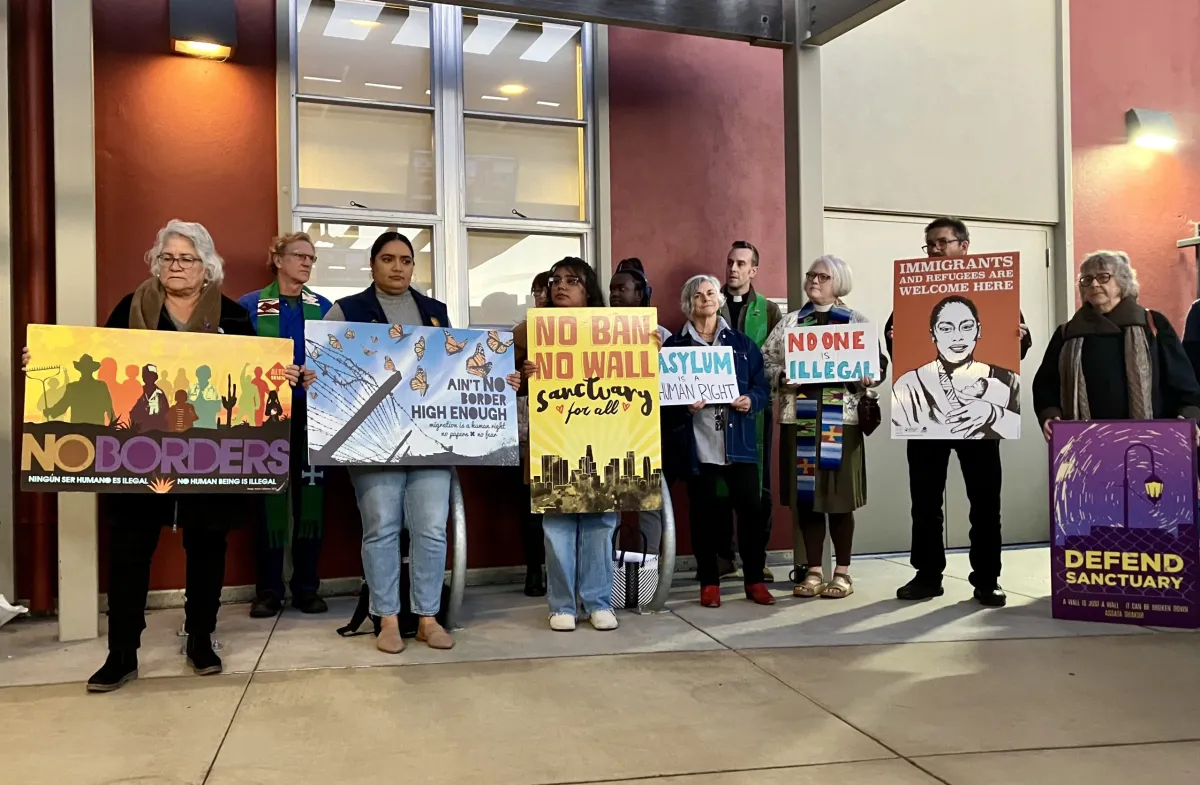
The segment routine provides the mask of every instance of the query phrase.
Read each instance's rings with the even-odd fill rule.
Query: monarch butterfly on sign
[[[422,360],[425,352],[426,345],[424,336],[421,336],[414,346],[414,351],[419,361]]]
[[[321,357],[321,350],[319,346],[313,345],[310,351],[310,356],[314,359]]]
[[[429,388],[428,379],[424,369],[418,366],[415,377],[410,382],[410,386],[414,391],[418,391],[423,398]]]
[[[385,356],[384,370],[389,371],[395,371],[396,367],[394,362],[390,356]]]
[[[347,329],[344,334],[346,339],[350,339],[351,340],[355,338],[355,332],[351,329]]]
[[[388,332],[389,337],[393,339],[398,343],[401,342],[411,335],[411,333],[406,334],[404,331],[403,326],[398,324],[393,324],[390,328]]]
[[[337,350],[342,350],[342,346],[339,340],[333,335],[329,335],[328,337],[331,347]]]
[[[490,373],[493,364],[490,362],[486,362],[486,356],[484,352],[482,344],[477,344],[474,354],[469,357],[466,362],[466,369],[469,374],[480,377],[485,377]]]
[[[512,346],[514,341],[511,339],[506,342],[502,342],[499,336],[499,332],[491,329],[488,333],[487,344],[490,350],[498,354],[504,353]]]
[[[311,391],[310,395],[313,400],[316,400],[318,397],[318,393],[315,391]]]
[[[374,335],[370,336],[371,343],[378,343],[378,336]]]
[[[445,348],[448,356],[454,355],[463,351],[468,343],[465,339],[463,342],[456,341],[449,330],[443,330],[445,337]]]
[[[369,349],[366,346],[362,347],[363,353],[367,356],[371,356],[377,353],[377,351]]]

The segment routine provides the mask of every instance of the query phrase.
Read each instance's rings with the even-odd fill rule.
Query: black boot
[[[527,567],[525,580],[524,595],[531,597],[541,597],[546,595],[547,591],[546,583],[544,577],[542,565],[532,565]]]
[[[282,609],[282,603],[279,597],[273,592],[267,591],[255,597],[251,605],[250,614],[251,618],[271,618],[277,616]]]
[[[88,681],[86,686],[87,692],[110,692],[119,688],[127,682],[137,678],[138,674],[137,650],[122,651],[110,650],[105,663]]]
[[[200,676],[222,673],[222,662],[213,649],[210,635],[188,635],[186,647],[186,655],[188,664],[193,668],[195,674]]]

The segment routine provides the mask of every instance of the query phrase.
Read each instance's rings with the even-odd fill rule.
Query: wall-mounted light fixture
[[[1128,140],[1134,144],[1149,149],[1163,151],[1173,151],[1179,142],[1178,131],[1174,120],[1170,112],[1134,108],[1127,111],[1125,115]]]
[[[171,43],[173,51],[179,54],[209,59],[224,60],[230,57],[237,42],[235,0],[170,0],[169,6]]]

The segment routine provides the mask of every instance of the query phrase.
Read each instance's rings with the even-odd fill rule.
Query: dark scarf
[[[837,471],[841,466],[845,384],[821,385],[817,390],[806,391],[802,388],[796,395],[796,435],[797,499],[801,502],[813,503],[815,496],[815,483],[817,471]],[[810,301],[798,313],[797,326],[816,326],[818,312]],[[846,324],[851,322],[852,311],[836,304],[829,312],[829,324]]]
[[[159,278],[150,278],[140,284],[134,292],[131,306],[129,326],[133,329],[157,330],[167,296]],[[217,333],[219,329],[221,310],[221,296],[219,287],[209,284],[204,287],[190,317],[182,330],[186,332],[205,333]]]
[[[1101,314],[1086,302],[1063,328],[1064,345],[1059,357],[1062,405],[1064,420],[1091,420],[1091,415],[1082,363],[1082,346],[1085,338],[1098,335],[1124,335],[1125,379],[1128,390],[1130,419],[1145,420],[1153,418],[1152,388],[1153,368],[1150,356],[1148,331],[1154,333],[1151,315],[1132,298],[1126,297],[1108,314]]]
[[[305,540],[321,536],[323,528],[323,496],[324,472],[313,468],[307,463],[307,455],[293,455],[291,459],[304,461],[299,476],[305,481],[301,488],[301,517],[296,536]],[[290,493],[276,493],[266,497],[268,540],[270,548],[282,548],[286,544],[291,528]],[[257,307],[257,332],[260,337],[280,338],[280,320],[281,306],[278,279],[260,292]],[[309,289],[303,286],[300,299],[304,322],[321,321],[322,316],[319,298]],[[302,396],[295,396],[293,407],[293,417],[295,407],[307,405]]]

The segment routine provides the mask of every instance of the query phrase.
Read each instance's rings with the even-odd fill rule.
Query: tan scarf
[[[130,328],[136,329],[157,330],[166,297],[165,289],[158,278],[150,278],[140,284],[133,294],[130,316]],[[206,284],[184,330],[188,332],[218,333],[221,310],[221,296],[219,287]]]
[[[1099,313],[1086,302],[1063,328],[1064,345],[1059,358],[1059,366],[1061,381],[1061,397],[1065,420],[1090,420],[1091,416],[1082,364],[1082,350],[1084,339],[1089,336],[1123,334],[1124,341],[1125,373],[1128,394],[1130,419],[1147,420],[1153,417],[1152,389],[1153,379],[1153,367],[1150,356],[1148,330],[1153,330],[1151,315],[1132,298],[1125,298],[1108,314]]]

